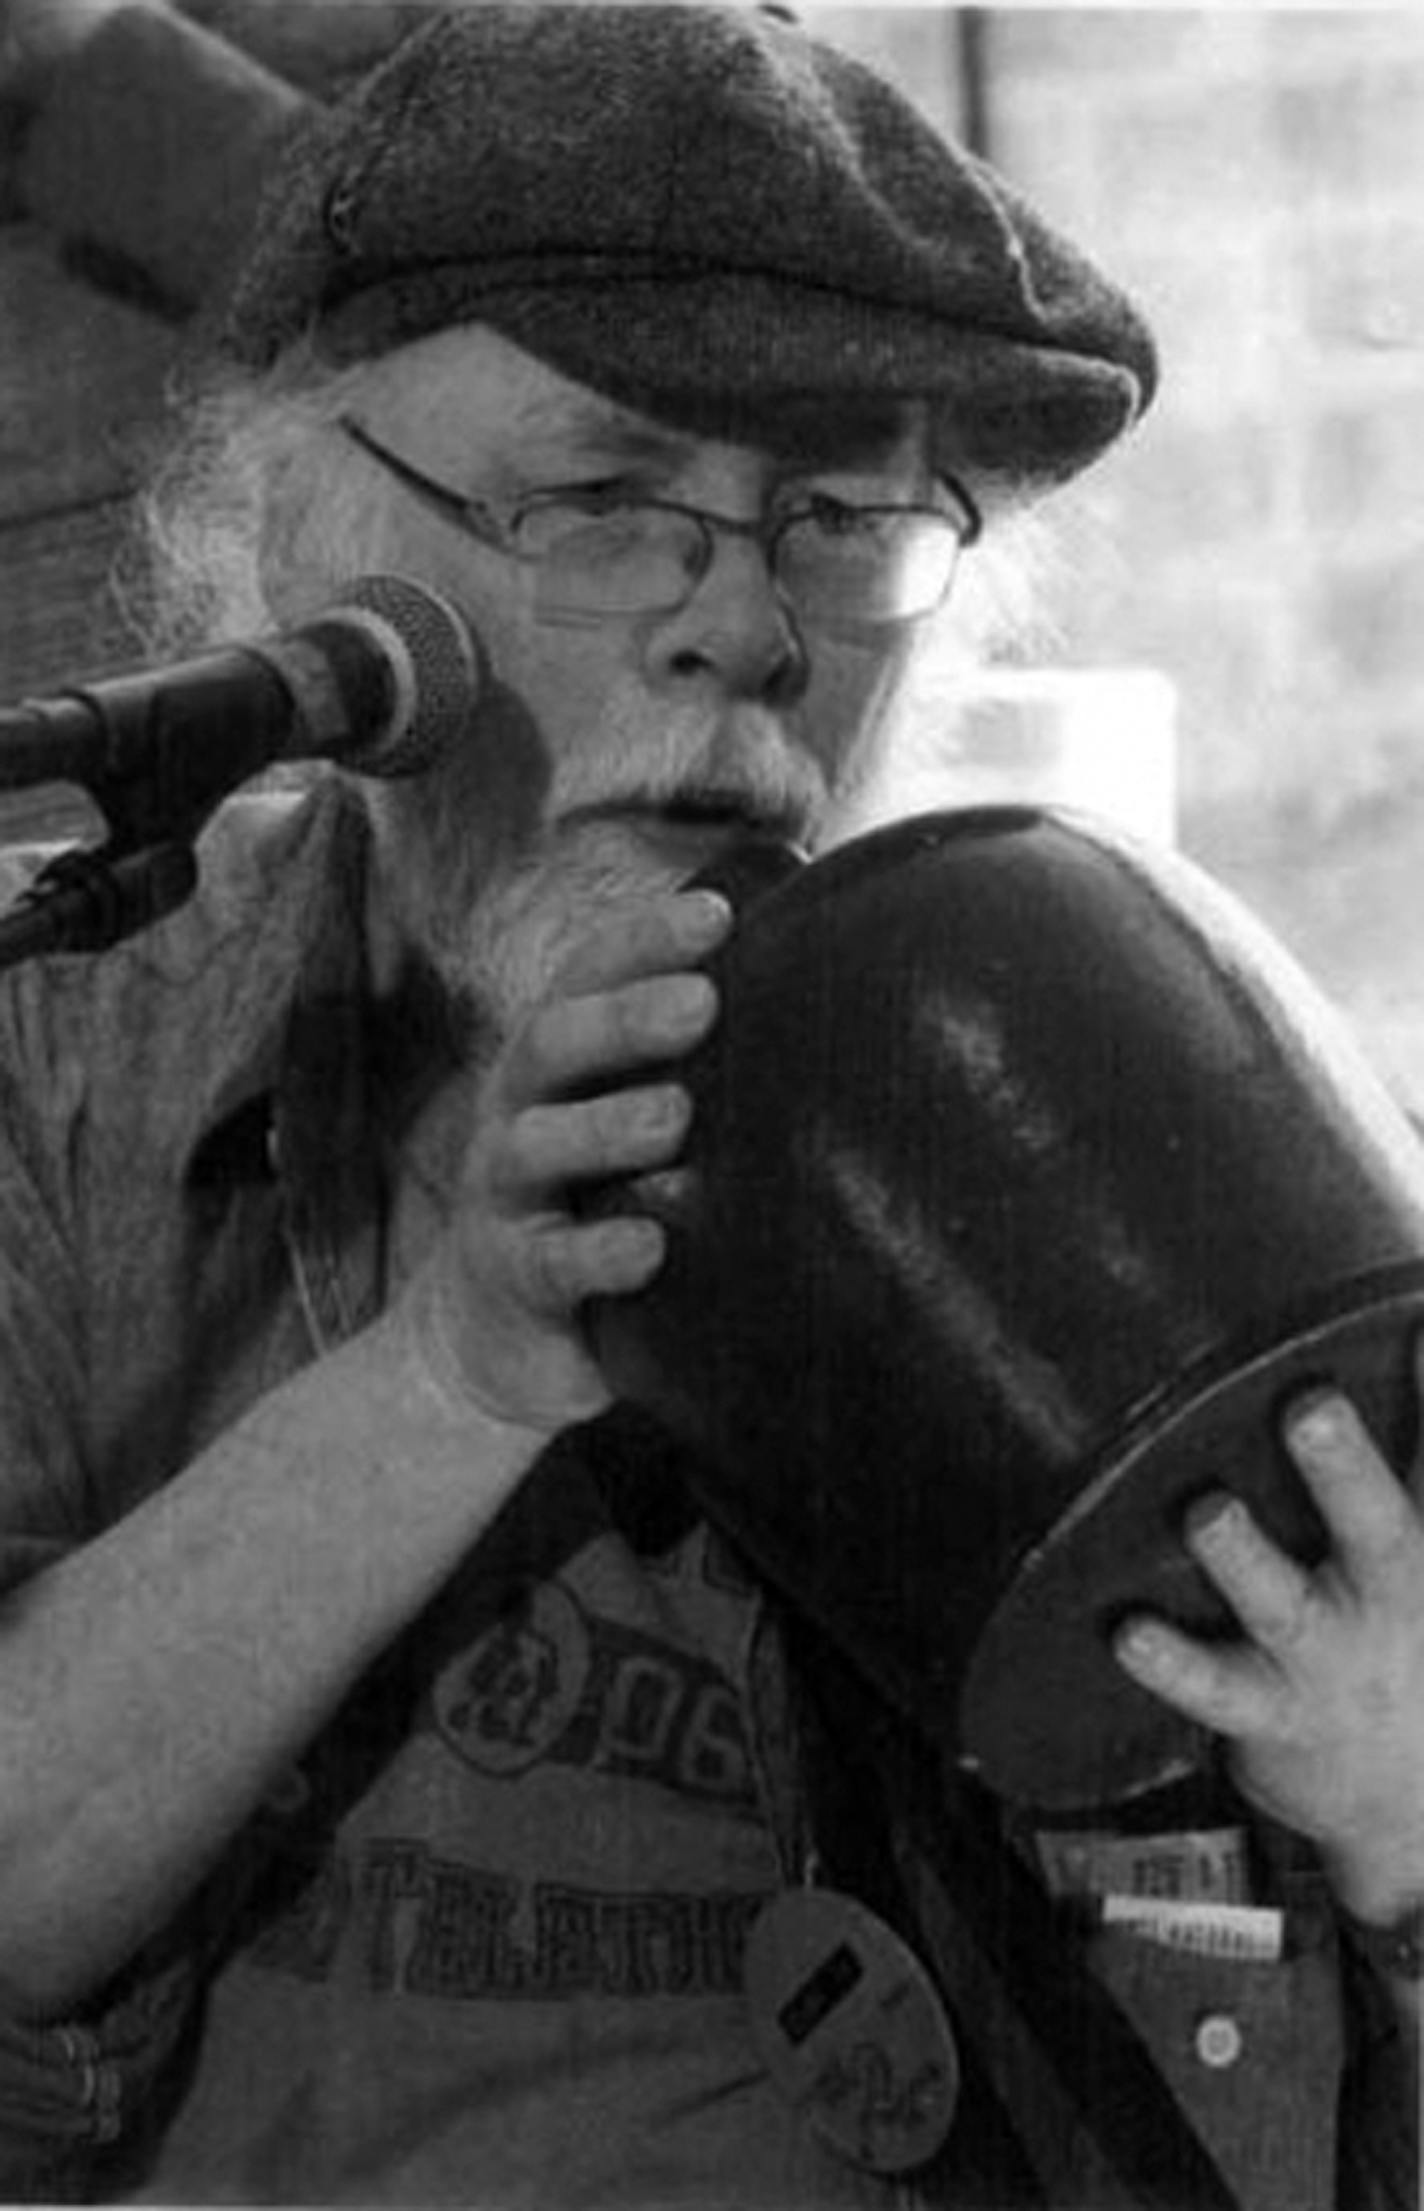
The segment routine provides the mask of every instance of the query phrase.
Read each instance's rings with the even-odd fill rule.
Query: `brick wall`
[[[1163,396],[1140,434],[1062,506],[1062,652],[1075,662],[1146,661],[1178,686],[1182,841],[1250,898],[1357,1018],[1375,1052],[1424,1104],[1424,8],[990,8],[981,19],[992,156],[1139,294],[1162,338]]]

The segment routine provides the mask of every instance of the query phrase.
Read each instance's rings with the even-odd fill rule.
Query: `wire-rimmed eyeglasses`
[[[776,584],[799,617],[826,626],[890,625],[918,620],[944,604],[961,554],[982,532],[980,512],[967,491],[950,477],[938,481],[947,505],[853,504],[815,491],[777,515],[745,523],[618,485],[539,489],[503,507],[456,491],[417,469],[352,417],[341,416],[338,427],[423,503],[494,550],[534,567],[535,614],[557,618],[602,618],[676,611],[689,597],[713,564],[717,532],[750,538],[759,545]]]

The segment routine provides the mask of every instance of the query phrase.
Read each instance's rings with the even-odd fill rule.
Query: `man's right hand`
[[[664,1233],[656,1221],[633,1213],[580,1219],[574,1209],[578,1193],[606,1180],[666,1168],[681,1149],[691,1116],[688,1093],[664,1070],[705,1038],[717,1013],[715,987],[696,967],[725,937],[732,917],[726,902],[712,892],[680,891],[628,906],[595,930],[562,969],[548,998],[511,1035],[483,1084],[478,1117],[448,1231],[406,1295],[419,1343],[435,1378],[499,1421],[549,1434],[603,1410],[610,1393],[583,1337],[578,1311],[588,1298],[634,1292],[650,1280],[663,1260]]]

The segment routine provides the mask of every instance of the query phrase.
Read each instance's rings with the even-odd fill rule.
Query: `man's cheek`
[[[797,718],[805,745],[821,765],[828,781],[834,789],[859,768],[868,749],[886,740],[894,729],[896,712],[907,699],[915,658],[912,647],[901,637],[891,646],[881,631],[861,641],[838,638],[813,659],[813,681]]]

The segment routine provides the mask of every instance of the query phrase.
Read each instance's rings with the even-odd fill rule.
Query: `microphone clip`
[[[193,846],[169,842],[132,850],[111,843],[98,848],[68,847],[48,861],[16,904],[0,918],[0,970],[45,953],[98,953],[145,928],[185,902],[196,887],[198,868]]]

